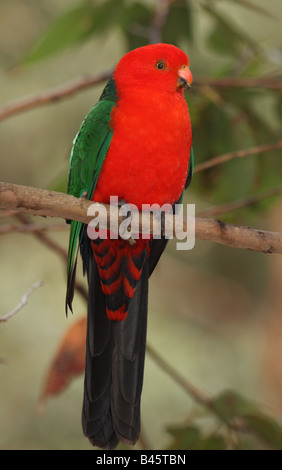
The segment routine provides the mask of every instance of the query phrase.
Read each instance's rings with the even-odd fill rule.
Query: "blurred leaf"
[[[272,418],[262,414],[258,413],[259,414],[252,414],[244,416],[244,418],[247,422],[252,431],[260,438],[271,447],[277,450],[282,450],[282,430],[281,426],[277,422],[277,421]]]
[[[228,391],[221,394],[213,400],[213,408],[221,419],[228,425],[232,425],[235,419],[239,418],[243,419],[244,425],[248,431],[254,433],[257,437],[261,439],[270,446],[276,449],[282,450],[282,429],[275,419],[262,413],[258,408],[258,406],[240,395],[232,391]]]
[[[92,23],[91,19],[92,13],[92,7],[89,5],[83,5],[79,7],[69,11],[54,21],[49,28],[38,42],[33,48],[31,52],[24,58],[23,63],[31,63],[46,58],[46,57],[58,52],[67,47],[85,39],[92,29]]]
[[[216,202],[226,202],[231,200],[235,200],[246,197],[251,192],[255,185],[257,174],[257,163],[255,155],[254,157],[249,157],[245,159],[234,159],[222,166],[218,171],[216,181],[216,186],[213,193],[213,200]]]
[[[46,58],[65,49],[70,46],[75,45],[82,42],[93,34],[97,34],[105,31],[108,26],[110,26],[115,18],[116,12],[122,8],[122,0],[110,0],[94,6],[91,2],[84,3],[80,6],[68,11],[54,21],[33,48],[22,61],[22,64],[29,64]]]
[[[222,436],[214,433],[206,436],[204,436],[199,428],[193,425],[181,427],[175,428],[168,428],[169,433],[173,435],[173,441],[169,448],[167,449],[171,450],[222,450],[226,449],[226,444]]]
[[[211,47],[217,52],[224,54],[230,55],[231,53],[235,53],[238,51],[238,47],[241,43],[240,39],[229,29],[227,25],[219,23],[215,26],[213,30],[207,38],[208,44]]]
[[[167,18],[163,28],[163,42],[168,43],[175,44],[183,38],[190,39],[192,38],[192,19],[190,7],[188,3],[184,0],[180,0],[180,1],[172,3],[172,5],[170,6]]]
[[[71,379],[83,373],[85,365],[86,326],[87,321],[85,317],[77,321],[69,328],[68,328],[59,345],[56,353],[48,371],[40,399],[40,407],[42,409],[47,399],[65,390]]]
[[[186,427],[173,428],[169,428],[168,431],[173,437],[173,441],[169,449],[170,450],[176,449],[179,450],[187,450],[192,448],[195,444],[201,437],[201,431],[195,426],[184,426]]]
[[[226,443],[222,436],[213,434],[208,436],[204,437],[197,442],[194,447],[193,450],[225,450],[227,447]]]
[[[261,65],[261,61],[259,56],[254,54],[253,55],[251,54],[247,61],[245,58],[241,71],[241,77],[251,77],[249,78],[257,77],[260,75]],[[253,90],[254,92],[257,91],[257,92],[260,90]]]
[[[265,115],[262,108],[261,110],[261,114],[257,113],[247,101],[245,104],[241,104],[241,109],[243,110],[248,121],[249,126],[258,143],[262,144],[266,142],[274,141],[278,138],[277,134],[270,125],[265,118]]]
[[[241,417],[256,410],[256,406],[248,400],[233,391],[224,391],[214,399],[213,398],[212,407],[216,412],[222,421],[228,425],[232,424],[235,418]]]
[[[226,152],[226,149],[235,148],[235,142],[233,137],[232,130],[230,110],[221,103],[217,104],[211,101],[205,100],[199,106],[197,119],[193,124],[193,132],[195,145],[198,150],[194,153],[197,157],[197,163],[199,163],[215,156]]]
[[[258,185],[261,189],[273,186],[279,185],[281,181],[282,161],[279,157],[281,150],[277,149],[260,155],[256,160]],[[271,126],[268,122],[262,107],[261,114],[254,110],[248,101],[240,105],[243,111],[252,136],[257,144],[261,144],[274,142],[279,139],[279,134]]]
[[[206,161],[218,155],[224,154],[230,149],[237,149],[239,144],[236,140],[236,134],[232,125],[232,116],[231,109],[224,104],[211,102],[204,99],[198,106],[197,119],[193,121],[193,134],[195,158],[197,162]],[[225,201],[234,196],[233,191],[228,182],[224,178],[223,173],[227,165],[222,166],[198,173],[193,180],[193,188],[206,197],[212,197],[214,203],[216,199],[219,203],[221,201],[222,185],[229,190],[228,195],[224,194]],[[216,198],[216,193],[220,195]]]
[[[273,19],[275,18],[268,10],[260,5],[259,5],[253,1],[249,0],[231,0],[232,2],[236,4],[240,3],[241,5],[250,9],[253,11],[254,11],[263,15],[265,15]]]
[[[230,49],[224,48],[224,42],[227,41],[232,47],[232,51],[235,52],[235,45],[239,44],[243,45],[247,45],[253,49],[257,54],[260,50],[259,44],[258,44],[242,30],[237,27],[233,22],[228,19],[213,6],[212,7],[210,2],[202,4],[202,6],[210,15],[215,21],[216,26],[217,34],[221,36],[222,44],[219,43],[220,37],[212,38],[213,43],[212,41],[211,45],[215,45],[219,48],[219,52],[224,53],[230,54]]]
[[[262,446],[254,436],[250,434],[244,434],[244,436],[237,436],[240,438],[236,440],[236,444],[232,447],[232,450],[266,450]]]

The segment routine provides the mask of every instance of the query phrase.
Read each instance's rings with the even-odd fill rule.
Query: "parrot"
[[[192,79],[188,56],[179,48],[171,44],[160,43],[140,47],[128,52],[119,60],[96,105],[89,111],[74,140],[70,158],[68,181],[68,194],[100,203],[109,204],[111,196],[117,196],[119,200],[136,206],[140,211],[143,204],[169,204],[173,207],[182,201],[184,191],[191,182],[194,164],[191,123],[188,106],[183,91],[191,87]],[[140,432],[140,413],[146,346],[149,279],[166,247],[169,237],[140,237],[132,241],[121,238],[101,237],[90,239],[87,234],[87,225],[72,219],[70,227],[67,274],[66,311],[72,310],[77,264],[80,252],[84,274],[88,282],[87,328],[82,419],[83,432],[93,446],[103,449],[115,449],[121,441],[127,445],[136,445]]]

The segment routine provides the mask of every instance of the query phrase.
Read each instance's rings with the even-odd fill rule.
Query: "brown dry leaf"
[[[40,398],[39,403],[39,411],[43,411],[47,399],[65,390],[71,380],[82,373],[83,373],[85,365],[86,326],[88,321],[85,317],[75,322],[72,326],[68,328],[59,345],[58,349],[50,366]]]

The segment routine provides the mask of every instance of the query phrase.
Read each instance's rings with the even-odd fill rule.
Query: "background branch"
[[[218,156],[199,164],[195,165],[194,172],[195,173],[202,171],[226,162],[236,158],[242,158],[256,154],[258,154],[277,149],[282,148],[282,140],[273,143],[256,146],[246,149],[229,152],[225,154]]]
[[[277,187],[268,189],[252,196],[247,197],[242,199],[233,201],[223,204],[204,209],[198,212],[197,215],[199,217],[212,217],[224,214],[253,205],[264,200],[278,195],[282,195],[282,185]]]
[[[162,42],[162,30],[166,20],[168,14],[169,8],[169,0],[159,0],[156,7],[155,14],[153,20],[152,26],[150,29],[150,37],[151,43],[158,43]]]
[[[57,217],[65,219],[76,220],[88,224],[95,217],[91,216],[87,216],[87,210],[94,202],[84,199],[79,199],[66,194],[35,188],[0,182],[0,208],[9,209],[16,209],[26,213],[43,216]],[[248,249],[259,252],[268,253],[282,253],[282,233],[258,230],[247,227],[234,225],[225,223],[218,220],[211,220],[197,217],[195,225],[195,234],[197,239],[207,240],[236,248]],[[109,220],[110,210],[110,206],[103,205],[107,210],[107,220]],[[183,226],[184,232],[187,228],[187,218],[184,217]],[[150,226],[150,233],[153,226],[153,215],[151,215]],[[123,221],[123,217],[119,216],[119,224]],[[140,232],[142,227],[140,219],[139,221]],[[42,231],[39,236],[43,236]]]
[[[91,75],[87,77],[81,77],[71,82],[47,91],[32,95],[27,97],[10,103],[4,106],[0,110],[0,121],[19,113],[41,106],[54,103],[60,100],[65,99],[80,91],[104,82],[110,78],[112,72],[105,72],[100,75]]]
[[[14,315],[24,307],[27,303],[28,298],[32,293],[34,290],[43,285],[43,282],[41,281],[36,281],[38,282],[34,283],[22,297],[21,301],[11,312],[0,318],[0,322],[4,322],[11,318]]]

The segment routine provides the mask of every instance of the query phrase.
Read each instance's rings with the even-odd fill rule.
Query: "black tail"
[[[127,318],[120,322],[109,320],[106,313],[105,298],[102,292],[100,280],[95,260],[92,253],[87,267],[89,287],[88,302],[88,316],[84,397],[82,415],[82,424],[84,433],[93,445],[106,449],[114,449],[120,441],[131,445],[135,444],[138,438],[140,429],[140,403],[143,379],[144,364],[146,341],[149,268],[147,260],[145,264],[133,298],[130,302]]]

